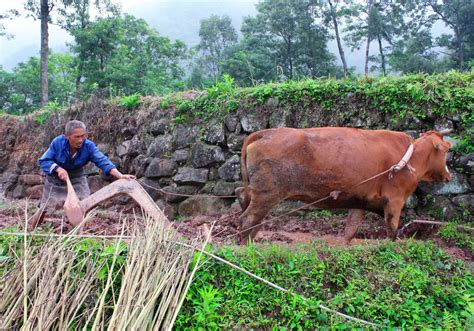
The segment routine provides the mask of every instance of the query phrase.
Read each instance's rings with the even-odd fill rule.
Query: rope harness
[[[379,177],[389,172],[389,180],[393,179],[394,174],[402,170],[406,165],[411,174],[417,171],[408,163],[413,153],[414,148],[413,143],[411,143],[401,160],[396,164],[392,166],[386,170],[362,181],[350,187],[346,188],[346,192],[356,187],[366,183]],[[311,203],[305,204],[298,208],[296,208],[278,216],[273,217],[247,229],[247,231],[261,225],[269,223],[294,212],[303,209],[321,202],[330,198],[336,200],[343,191],[332,191],[326,196],[318,200]],[[241,230],[237,233],[229,236],[229,238],[238,234],[241,234]]]
[[[177,196],[190,197],[209,197],[230,198],[235,198],[238,196],[232,195],[218,195],[198,194],[192,195],[188,194],[184,194],[166,191],[162,189],[154,187],[146,183],[143,180],[139,179],[137,181],[143,186],[144,186],[157,191],[165,195]]]
[[[373,180],[389,172],[388,179],[390,180],[393,178],[394,174],[399,172],[406,167],[410,173],[415,173],[416,169],[412,167],[409,163],[413,153],[414,149],[413,143],[410,143],[405,153],[399,162],[393,165],[390,168],[345,189],[347,191]],[[326,196],[313,202],[305,204],[302,206],[291,210],[283,214],[271,218],[245,230],[247,231],[261,225],[269,223],[290,214],[313,205],[317,204],[330,198],[336,200],[342,192],[336,190],[331,192]],[[234,198],[237,196],[227,196],[205,195],[201,194],[197,195],[191,195],[175,193],[163,190],[149,185],[143,182],[143,180],[138,180],[140,184],[164,194],[189,197],[200,196],[226,198]],[[234,234],[230,235],[225,239],[228,239],[241,234],[242,230]],[[235,216],[235,213],[219,219],[221,220]],[[222,233],[224,230],[214,235],[216,236]],[[286,197],[283,201],[287,199]]]

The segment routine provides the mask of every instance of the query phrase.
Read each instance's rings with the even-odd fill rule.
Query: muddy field
[[[314,241],[323,241],[330,245],[343,245],[341,238],[344,231],[344,212],[339,211],[335,214],[313,210],[307,211],[300,211],[295,215],[279,217],[286,212],[280,210],[276,210],[265,218],[265,221],[255,240],[256,243],[277,243],[289,245],[300,243],[310,243]],[[173,221],[173,225],[183,237],[192,238],[206,235],[212,228],[211,237],[215,244],[237,245],[239,237],[239,220],[240,211],[231,209],[231,213],[219,215],[190,217]],[[127,229],[132,227],[136,222],[140,222],[140,210],[133,208],[113,211],[104,209],[96,209],[89,216],[83,232],[87,234],[104,235],[115,235],[120,234],[124,221]],[[474,254],[468,249],[456,247],[453,243],[447,242],[436,234],[440,226],[424,224],[412,224],[405,227],[399,239],[414,238],[418,240],[433,240],[453,257],[462,259],[467,262],[474,262]],[[350,245],[373,244],[380,240],[386,240],[384,220],[380,216],[370,213],[366,213],[365,221]],[[16,203],[7,208],[0,209],[0,228],[18,225],[21,229],[25,222],[25,203]],[[65,219],[62,211],[58,211],[46,216],[45,220],[39,225],[39,229],[50,229],[56,233],[66,233],[72,228]],[[27,215],[31,216],[36,208],[28,208]]]

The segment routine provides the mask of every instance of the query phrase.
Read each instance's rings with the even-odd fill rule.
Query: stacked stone
[[[241,185],[240,166],[240,152],[243,141],[252,132],[271,127],[313,127],[330,125],[360,127],[371,129],[387,128],[406,132],[416,138],[422,130],[426,131],[427,127],[433,127],[438,130],[447,129],[457,129],[459,119],[454,118],[440,119],[432,118],[429,123],[414,119],[410,120],[403,119],[397,122],[390,120],[387,114],[376,112],[361,113],[349,105],[346,113],[332,113],[316,108],[309,110],[303,107],[289,110],[285,104],[270,98],[259,112],[239,112],[228,115],[222,119],[216,118],[204,123],[186,123],[176,124],[167,113],[157,113],[159,119],[135,126],[129,126],[122,129],[116,146],[102,144],[98,145],[123,172],[132,173],[142,180],[145,188],[162,209],[172,218],[178,216],[219,214],[225,212],[236,199],[227,197],[234,195],[234,189]],[[440,215],[447,219],[462,215],[473,215],[474,211],[473,175],[474,161],[474,153],[455,158],[449,152],[448,164],[453,176],[451,183],[422,183],[414,194],[407,201],[406,208]],[[38,174],[30,175],[19,175],[21,170],[11,171],[7,169],[0,179],[0,192],[5,192],[7,197],[18,199],[23,197],[40,198],[42,190],[42,176]],[[92,193],[108,184],[109,178],[100,173],[94,165],[85,167]],[[457,144],[456,140],[450,139],[453,145]],[[127,203],[128,199],[122,199],[122,203]]]

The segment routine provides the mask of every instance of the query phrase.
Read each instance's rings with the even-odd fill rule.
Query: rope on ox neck
[[[391,168],[390,167],[391,171],[389,175],[389,179],[393,179],[393,173],[396,173],[400,171],[401,171],[406,165],[408,170],[412,173],[413,173],[417,170],[414,168],[408,163],[413,153],[414,147],[413,143],[410,143],[410,144],[406,152],[400,161],[395,165],[394,164]]]

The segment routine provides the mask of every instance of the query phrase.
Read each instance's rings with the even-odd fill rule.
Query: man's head
[[[79,149],[86,138],[86,127],[84,123],[80,121],[76,120],[71,120],[66,124],[65,131],[65,137],[68,139],[70,146],[71,149]]]

